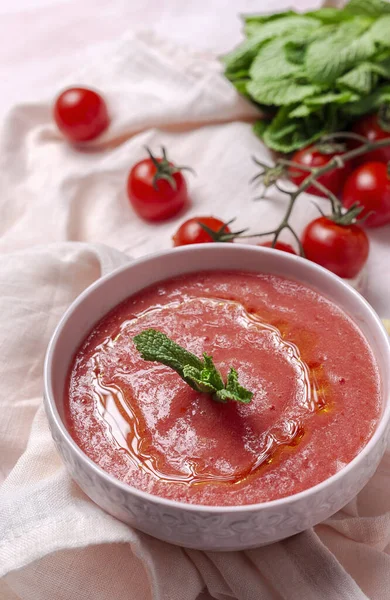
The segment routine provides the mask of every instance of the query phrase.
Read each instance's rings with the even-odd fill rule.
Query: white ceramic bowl
[[[113,516],[153,536],[172,543],[194,548],[213,550],[237,550],[268,544],[300,532],[327,518],[341,508],[359,492],[373,474],[385,450],[390,420],[390,346],[388,337],[376,313],[358,293],[336,276],[313,263],[292,255],[267,249],[234,244],[205,244],[173,249],[137,260],[101,279],[87,289],[70,307],[59,324],[50,342],[45,361],[45,405],[54,441],[72,477],[92,500]],[[122,300],[157,281],[190,272],[221,269],[244,270],[282,275],[302,282],[317,290],[345,310],[359,326],[369,343],[379,364],[382,386],[383,413],[375,433],[360,454],[349,464],[333,476],[318,485],[292,496],[264,503],[241,506],[214,507],[188,504],[165,499],[143,492],[119,481],[105,472],[83,453],[70,436],[64,424],[63,415],[64,386],[70,362],[79,344],[97,321]]]

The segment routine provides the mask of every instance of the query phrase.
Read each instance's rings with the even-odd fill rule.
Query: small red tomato
[[[358,203],[365,208],[359,215],[360,218],[369,215],[363,223],[368,227],[377,227],[390,222],[390,180],[386,164],[378,162],[370,162],[364,164],[351,173],[347,179],[343,191],[343,204],[346,208],[350,208],[354,204]]]
[[[188,220],[183,223],[176,232],[173,237],[173,246],[179,246],[202,243],[208,243],[218,241],[211,236],[206,230],[201,227],[200,223],[204,225],[217,234],[221,234],[221,236],[231,233],[231,231],[227,225],[221,220],[211,216],[209,217],[195,217]]]
[[[345,225],[341,225],[326,217],[321,216],[308,224],[303,233],[302,243],[306,258],[326,268],[341,277],[349,279],[354,278],[361,270],[367,260],[369,251],[369,242],[366,234],[362,228],[355,224]]]
[[[313,168],[319,168],[325,165],[335,156],[342,154],[342,151],[331,151],[329,145],[319,145],[318,147],[312,146],[296,151],[290,160],[301,165]],[[351,165],[347,162],[343,167],[334,169],[318,178],[318,182],[322,184],[334,194],[337,195],[341,192],[344,182],[351,169]],[[290,180],[298,186],[305,180],[310,173],[309,172],[301,171],[297,168],[291,166],[287,169]],[[308,187],[307,192],[321,197],[325,196],[322,192],[318,190],[313,186]]]
[[[56,100],[54,106],[54,118],[56,123],[62,134],[72,142],[82,142],[91,140],[99,136],[109,126],[109,118],[106,105],[103,99],[99,94],[92,90],[87,88],[78,87],[76,88],[69,88],[62,92]]]
[[[149,151],[149,158],[144,159],[134,165],[130,171],[127,183],[127,189],[128,197],[136,213],[145,220],[152,221],[161,221],[171,218],[184,209],[189,203],[187,187],[186,182],[181,171],[187,167],[178,167],[168,160],[165,149],[162,148],[162,158],[155,158]]]
[[[353,132],[366,138],[370,141],[375,141],[390,137],[390,131],[385,131],[380,125],[378,119],[378,114],[374,113],[363,117],[355,123],[352,129]],[[367,162],[381,162],[386,163],[390,161],[390,145],[385,147],[373,150],[360,156],[355,159],[355,165]],[[360,144],[355,142],[351,145],[356,147]]]
[[[257,245],[261,246],[271,248],[289,253],[293,254],[297,254],[292,246],[283,242],[277,241],[275,246],[273,247],[272,245],[272,241],[268,241]]]

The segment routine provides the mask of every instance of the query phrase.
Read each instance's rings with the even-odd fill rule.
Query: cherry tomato
[[[378,115],[374,113],[363,117],[353,125],[352,131],[367,138],[371,141],[376,141],[390,136],[390,131],[385,131],[380,125],[378,121]],[[367,162],[380,162],[387,163],[390,159],[390,146],[379,148],[366,153],[355,159],[355,165]],[[355,147],[359,145],[358,142],[351,145]]]
[[[355,224],[345,225],[338,224],[327,217],[321,216],[308,224],[303,233],[302,243],[306,258],[326,268],[341,277],[349,279],[353,278],[360,272],[368,257],[369,249],[369,242],[366,234],[361,227]]]
[[[294,162],[309,167],[321,167],[325,165],[335,156],[342,154],[342,151],[330,151],[325,153],[321,151],[321,147],[310,146],[294,153],[291,159]],[[343,167],[334,169],[318,178],[318,182],[323,185],[336,195],[340,193],[345,180],[351,169],[351,165],[347,162]],[[302,171],[291,166],[288,169],[289,178],[298,186],[303,182],[310,173]],[[322,192],[318,190],[313,186],[308,187],[307,192],[321,197],[325,196]]]
[[[209,243],[215,241],[209,233],[203,229],[199,223],[201,223],[211,230],[215,232],[232,233],[228,226],[223,223],[225,222],[211,216],[207,217],[194,217],[184,222],[179,228],[172,238],[173,240],[174,246],[180,246],[201,243]]]
[[[189,203],[187,187],[186,182],[181,171],[182,167],[177,167],[167,159],[166,150],[162,148],[162,158],[156,158],[149,152],[149,158],[144,159],[134,165],[130,171],[127,183],[127,189],[128,197],[136,213],[145,220],[152,221],[161,221],[171,218],[184,209]]]
[[[283,242],[277,241],[275,247],[274,245],[274,249],[282,251],[293,254],[297,254],[292,246]],[[268,241],[257,245],[265,247],[272,248],[272,241]]]
[[[109,118],[105,102],[99,94],[92,90],[87,88],[78,87],[76,88],[69,88],[62,92],[56,100],[54,106],[54,118],[57,125],[64,136],[73,142],[82,142],[91,140],[99,136],[109,126]]]
[[[343,204],[346,208],[350,208],[354,203],[358,203],[364,207],[364,210],[360,213],[359,217],[364,217],[369,214],[364,223],[368,227],[377,227],[390,222],[390,179],[388,175],[386,164],[378,162],[369,162],[357,168],[347,179],[343,191]]]

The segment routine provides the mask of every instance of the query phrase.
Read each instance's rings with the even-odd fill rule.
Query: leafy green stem
[[[254,394],[239,384],[237,371],[231,367],[225,384],[221,374],[215,366],[212,357],[204,353],[203,360],[177,344],[163,333],[154,329],[148,329],[135,336],[133,339],[137,349],[144,360],[162,363],[176,371],[181,378],[191,387],[198,392],[209,394],[215,402],[225,403],[231,401],[242,403],[250,403]]]

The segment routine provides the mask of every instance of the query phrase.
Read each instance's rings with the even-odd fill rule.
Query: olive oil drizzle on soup
[[[368,344],[352,320],[334,304],[311,289],[296,282],[276,276],[242,272],[215,271],[187,275],[161,282],[131,297],[114,309],[99,322],[78,349],[72,363],[65,396],[67,426],[75,441],[88,456],[110,474],[142,490],[168,498],[193,503],[213,505],[237,505],[268,501],[300,492],[331,476],[353,459],[370,439],[381,414],[379,373]],[[214,402],[210,396],[194,391],[171,369],[159,363],[143,361],[132,338],[148,328],[158,329],[198,357],[208,352],[225,379],[231,366],[238,371],[240,383],[255,394],[249,404]]]

